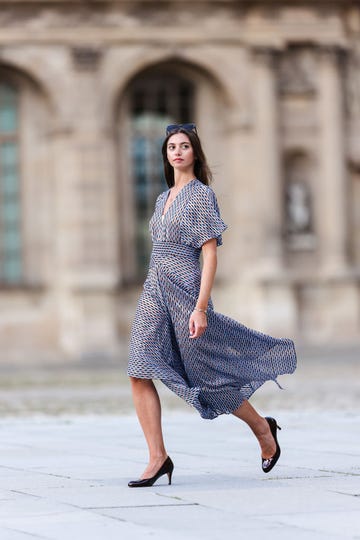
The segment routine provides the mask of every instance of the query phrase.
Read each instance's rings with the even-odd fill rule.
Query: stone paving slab
[[[139,540],[149,538],[183,540],[221,540],[225,537],[280,540],[360,539],[360,436],[359,429],[360,411],[355,408],[347,411],[287,411],[273,410],[268,412],[277,418],[283,429],[279,434],[282,453],[279,463],[271,473],[264,475],[260,467],[260,455],[256,440],[246,426],[232,416],[223,416],[213,421],[204,421],[194,412],[175,412],[164,410],[164,429],[168,450],[175,464],[172,486],[168,486],[166,475],[151,488],[128,489],[127,480],[139,477],[146,464],[147,455],[141,431],[134,413],[126,416],[103,415],[54,417],[48,416],[6,418],[0,419],[0,540],[42,539],[47,540]]]

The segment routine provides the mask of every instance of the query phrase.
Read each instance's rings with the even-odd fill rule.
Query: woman
[[[167,474],[170,484],[174,466],[165,449],[161,424],[161,407],[159,397],[152,380],[159,379],[179,396],[197,409],[203,418],[212,419],[224,413],[231,413],[248,424],[258,439],[262,456],[262,469],[266,474],[274,467],[280,455],[277,433],[278,426],[275,419],[261,417],[247,400],[266,380],[275,380],[279,374],[292,373],[296,367],[296,356],[293,342],[288,339],[276,339],[252,330],[229,318],[214,311],[210,296],[217,265],[217,246],[222,244],[222,233],[227,227],[221,218],[215,194],[209,186],[211,176],[194,123],[168,126],[162,149],[165,175],[169,189],[158,196],[150,225],[153,247],[148,273],[137,308],[131,334],[128,373],[131,381],[134,404],[149,450],[149,463],[140,479],[129,482],[129,487],[149,487],[161,476]],[[199,256],[202,251],[203,265],[200,272]]]

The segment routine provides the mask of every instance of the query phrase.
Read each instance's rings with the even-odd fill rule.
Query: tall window
[[[21,233],[20,197],[19,167],[18,116],[18,90],[10,84],[0,82],[0,284],[16,284],[22,280],[22,256]]]
[[[136,232],[136,257],[138,278],[143,277],[148,263],[150,248],[150,241],[148,229],[148,223],[153,211],[155,201],[160,192],[167,189],[163,171],[161,148],[165,135],[166,125],[172,123],[184,123],[194,120],[193,111],[194,89],[192,83],[178,76],[163,74],[140,75],[133,83],[131,89],[131,150],[132,176],[134,189]]]

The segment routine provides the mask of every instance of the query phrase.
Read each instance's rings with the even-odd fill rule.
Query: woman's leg
[[[273,456],[276,450],[276,444],[273,437],[268,423],[265,418],[261,417],[250,403],[246,399],[240,407],[233,412],[234,415],[242,420],[249,425],[259,442],[262,453],[262,458],[269,459]]]
[[[138,418],[144,434],[149,450],[149,463],[141,478],[149,478],[154,476],[164,462],[167,456],[164,444],[161,423],[161,406],[158,393],[152,380],[130,377],[132,390],[133,400]]]

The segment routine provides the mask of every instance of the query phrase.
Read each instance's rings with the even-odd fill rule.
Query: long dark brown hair
[[[166,181],[169,188],[174,187],[174,169],[167,159],[167,147],[169,138],[176,133],[183,133],[188,136],[193,149],[195,161],[194,164],[194,176],[204,184],[209,185],[212,180],[212,174],[207,163],[205,155],[201,145],[200,139],[195,131],[192,131],[179,127],[167,135],[163,143],[162,152],[164,167],[164,172]]]

